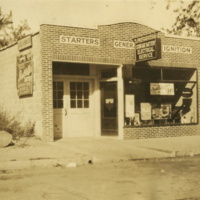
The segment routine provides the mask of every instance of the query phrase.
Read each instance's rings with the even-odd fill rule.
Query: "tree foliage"
[[[28,34],[30,33],[30,28],[26,20],[22,21],[21,22],[18,26],[15,27],[13,23],[13,19],[12,12],[11,12],[8,14],[3,14],[1,8],[0,9],[0,48],[2,48],[11,44],[22,38]]]
[[[167,0],[167,4],[166,9],[170,10],[171,8],[177,15],[177,16],[173,25],[171,28],[165,30],[170,34],[182,35],[191,36],[195,36],[200,37],[200,1],[194,1],[196,0],[188,1],[183,1],[177,0],[173,1]],[[173,6],[176,2],[176,8],[173,8]]]

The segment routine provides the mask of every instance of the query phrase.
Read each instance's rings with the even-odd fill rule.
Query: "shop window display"
[[[148,126],[165,125],[188,124],[192,124],[197,123],[197,77],[195,69],[183,68],[161,68],[139,67],[133,67],[133,79],[125,79],[125,126]]]

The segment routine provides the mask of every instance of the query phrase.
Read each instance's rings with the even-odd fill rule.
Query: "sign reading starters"
[[[141,42],[140,43],[136,43],[135,47],[136,49],[136,62],[141,62],[146,61],[153,60],[161,58],[161,43],[159,38],[155,38],[150,40]]]
[[[60,43],[68,44],[83,45],[96,46],[100,46],[100,39],[96,38],[92,38],[80,37],[72,36],[60,35]]]

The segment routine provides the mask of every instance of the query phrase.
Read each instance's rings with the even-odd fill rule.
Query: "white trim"
[[[94,79],[98,77],[96,76],[83,76],[79,75],[81,76],[77,75],[53,75],[53,80],[56,79]]]
[[[117,88],[118,104],[118,137],[119,139],[123,139],[124,137],[123,131],[124,123],[124,91],[123,76],[122,71],[123,65],[122,65],[118,67],[117,72],[118,79],[117,84]]]

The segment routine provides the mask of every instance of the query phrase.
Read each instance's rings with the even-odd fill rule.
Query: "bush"
[[[0,131],[4,130],[5,131],[9,132],[13,137],[13,139],[20,139],[22,137],[30,137],[34,135],[34,129],[35,123],[28,121],[22,124],[19,120],[19,116],[11,116],[8,112],[1,108],[0,109]]]

